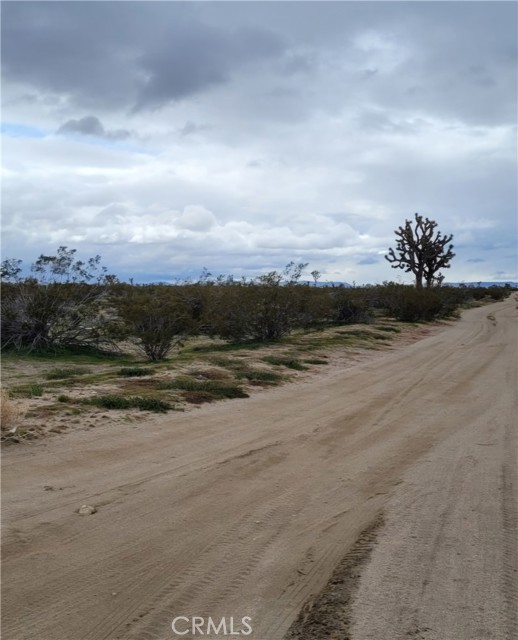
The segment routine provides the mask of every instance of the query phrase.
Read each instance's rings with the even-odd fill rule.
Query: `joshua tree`
[[[437,223],[416,213],[414,221],[406,220],[404,227],[400,226],[395,232],[397,238],[396,249],[390,248],[388,253],[385,257],[391,264],[392,268],[400,268],[415,275],[416,281],[416,288],[421,289],[424,283],[428,289],[435,284],[440,284],[445,277],[438,273],[441,268],[449,268],[451,259],[455,256],[451,242],[453,235],[444,236],[440,231],[436,231]]]
[[[321,273],[317,270],[313,270],[310,275],[311,275],[314,281],[315,288],[317,285],[318,281],[321,277]]]

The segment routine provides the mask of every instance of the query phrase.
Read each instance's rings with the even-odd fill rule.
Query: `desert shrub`
[[[197,380],[188,376],[179,376],[171,381],[160,383],[159,388],[164,389],[176,389],[185,391],[202,392],[210,393],[215,398],[244,398],[248,397],[241,387],[230,382],[218,380]]]
[[[45,389],[43,385],[39,383],[32,383],[13,387],[12,392],[16,397],[23,397],[27,398],[40,397],[44,394]]]
[[[10,397],[7,390],[2,389],[0,393],[0,407],[1,429],[3,431],[7,431],[15,428],[19,421],[22,415],[22,411]]]
[[[323,359],[317,358],[313,358],[311,359],[306,359],[305,358],[304,363],[312,365],[328,365],[329,363],[328,361]]]
[[[141,367],[122,367],[118,372],[119,375],[123,377],[140,377],[144,376],[153,375],[155,372],[147,366],[147,368]]]
[[[292,358],[288,357],[272,356],[265,356],[262,360],[270,364],[278,366],[284,366],[291,369],[302,371],[308,369],[299,360]]]
[[[352,329],[345,331],[338,331],[337,333],[346,337],[353,337],[358,338],[364,340],[385,340],[390,339],[385,335],[369,331],[358,329]]]
[[[96,406],[96,407],[111,410],[122,410],[136,408],[145,411],[157,412],[164,413],[173,408],[170,404],[157,398],[143,397],[138,396],[128,397],[113,395],[103,395],[86,399],[82,399],[80,403]]]
[[[254,341],[258,342],[275,341],[290,333],[294,328],[306,326],[311,321],[315,313],[311,306],[312,290],[306,285],[298,284],[304,264],[297,265],[291,261],[282,272],[273,271],[254,280],[237,282],[229,280],[215,284],[210,289],[210,294],[204,319],[206,332],[210,335],[218,336],[233,342]]]
[[[404,322],[408,322],[429,321],[443,316],[444,311],[443,306],[443,302],[440,296],[435,290],[427,289],[417,289],[410,286],[401,285],[393,288],[386,298],[386,305],[389,312],[395,318]]]
[[[230,376],[229,372],[219,369],[197,369],[189,372],[190,375],[199,378],[210,380],[228,380]]]
[[[105,319],[102,310],[106,287],[113,279],[100,264],[100,257],[90,258],[86,263],[75,259],[75,251],[60,246],[55,256],[41,255],[31,267],[32,276],[21,280],[17,274],[8,273],[9,281],[3,283],[2,290],[1,339],[2,348],[31,351],[57,351],[70,346],[97,346],[106,342]],[[7,270],[2,269],[3,276]]]
[[[283,378],[282,375],[275,372],[262,369],[250,368],[242,368],[244,369],[237,370],[235,375],[239,379],[246,379],[250,381],[262,381],[276,383],[280,382]]]
[[[118,326],[119,336],[135,340],[137,346],[147,357],[154,361],[162,360],[166,358],[174,346],[181,345],[184,339],[195,332],[197,328],[197,322],[193,319],[192,311],[187,304],[179,286],[159,285],[128,286],[122,285],[117,288],[113,299],[113,303],[118,313],[120,322]]]
[[[57,397],[57,401],[61,403],[65,403],[72,402],[72,398],[69,396],[65,394],[61,394]]]
[[[57,368],[50,371],[46,374],[46,380],[53,380],[64,379],[80,375],[88,374],[89,370],[81,367],[72,367],[70,368]]]
[[[214,401],[218,399],[213,393],[207,391],[201,390],[189,390],[183,392],[182,396],[185,401],[191,404],[198,404],[209,403]]]
[[[479,301],[489,299],[496,301],[504,300],[512,290],[510,285],[501,286],[493,285],[488,287],[480,286],[464,286],[466,285],[457,288],[469,299]]]
[[[376,325],[376,329],[379,331],[389,332],[396,333],[400,333],[401,329],[398,327],[390,325]]]
[[[495,301],[500,301],[504,299],[508,296],[510,292],[510,288],[508,287],[495,286],[491,286],[487,288],[487,294],[485,294]]]
[[[350,289],[343,287],[340,287],[330,290],[330,297],[332,305],[332,320],[337,323],[344,324],[350,324],[371,322],[373,318],[372,310],[365,296],[358,289]]]

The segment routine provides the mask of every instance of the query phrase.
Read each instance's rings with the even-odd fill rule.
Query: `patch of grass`
[[[317,358],[313,358],[311,359],[307,359],[303,360],[304,363],[312,365],[328,365],[329,363],[328,361],[323,359]]]
[[[283,376],[275,372],[270,371],[262,369],[246,368],[237,371],[235,376],[239,379],[246,379],[252,384],[258,381],[268,382],[273,383],[278,383],[283,380]]]
[[[388,340],[387,336],[382,335],[372,332],[359,329],[352,329],[347,331],[338,331],[337,333],[345,337],[357,338],[363,340]]]
[[[194,376],[198,378],[202,378],[205,380],[224,380],[229,378],[229,374],[227,371],[223,371],[219,369],[195,369],[197,370],[190,371],[188,375]]]
[[[17,350],[18,351],[5,351],[1,357],[8,359],[40,362],[46,360],[55,363],[61,363],[74,365],[83,364],[98,364],[114,362],[121,364],[133,364],[136,359],[121,352],[111,351],[106,351],[89,347],[81,348],[75,349],[64,349],[59,351],[45,352]]]
[[[48,405],[44,405],[38,406],[26,412],[26,417],[29,418],[47,419],[61,413],[68,408],[62,404],[52,404]]]
[[[73,399],[69,396],[65,394],[61,394],[57,397],[57,401],[61,403],[68,403],[73,402]]]
[[[125,377],[140,377],[149,375],[153,375],[155,372],[151,368],[147,367],[122,367],[118,372],[119,375]]]
[[[13,387],[12,392],[14,396],[26,398],[41,397],[45,390],[42,384],[38,383],[33,383],[26,385],[22,385],[15,387]]]
[[[155,379],[141,378],[132,378],[126,379],[118,384],[119,387],[126,395],[131,394],[147,394],[159,388],[160,382]]]
[[[70,367],[68,368],[56,368],[50,371],[46,375],[46,380],[57,380],[69,378],[77,376],[84,375],[90,371],[83,367]]]
[[[266,356],[262,358],[263,361],[276,366],[284,366],[288,368],[301,371],[303,370],[307,370],[307,367],[303,365],[301,361],[297,359],[287,357],[273,356]]]
[[[206,345],[199,345],[191,347],[191,351],[199,353],[222,352],[244,350],[254,350],[266,347],[264,342],[243,342],[241,343],[210,344]]]
[[[211,394],[214,399],[233,398],[244,398],[249,397],[240,386],[236,385],[231,382],[227,382],[218,380],[197,380],[188,376],[179,376],[173,380],[167,382],[163,382],[158,385],[160,389],[176,389],[188,392],[205,392]]]
[[[378,325],[377,324],[376,329],[381,331],[397,333],[401,333],[401,329],[398,327],[390,325]]]
[[[185,391],[182,395],[183,399],[187,402],[191,404],[201,404],[209,402],[212,402],[217,399],[213,394],[207,391]]]
[[[95,406],[101,408],[112,410],[122,410],[136,408],[143,411],[148,411],[164,413],[174,408],[171,404],[162,400],[155,398],[135,396],[128,396],[128,397],[113,395],[102,395],[80,400],[81,403]]]
[[[227,357],[221,356],[211,356],[207,359],[212,365],[223,368],[233,368],[236,363],[236,359],[231,359]]]
[[[44,392],[44,386],[38,383],[34,383],[30,385],[29,386],[29,393],[30,397],[40,397],[42,396]]]

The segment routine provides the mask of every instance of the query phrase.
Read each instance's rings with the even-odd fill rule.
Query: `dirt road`
[[[384,522],[350,608],[352,639],[387,640],[418,638],[429,640],[493,640],[517,638],[517,470],[516,451],[517,312],[514,298],[466,312],[459,322],[412,345],[378,355],[364,364],[237,401],[153,422],[73,433],[34,444],[7,448],[3,452],[3,639],[10,640],[190,639],[191,634],[174,633],[170,623],[178,616],[177,632],[187,631],[192,615],[215,620],[234,618],[235,632],[249,630],[240,621],[248,615],[253,640],[281,640],[302,607],[325,586],[333,570],[366,527],[384,513]],[[97,513],[83,517],[75,512],[83,504],[95,505]]]

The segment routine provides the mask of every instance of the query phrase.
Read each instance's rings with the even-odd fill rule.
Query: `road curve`
[[[233,620],[249,617],[253,640],[281,640],[303,605],[317,595],[361,532],[384,511],[386,523],[363,575],[354,605],[353,640],[415,638],[430,640],[494,640],[516,638],[517,573],[516,435],[517,302],[512,299],[464,312],[460,321],[414,344],[377,355],[368,362],[306,382],[154,422],[97,429],[3,450],[2,637],[11,640],[161,640],[192,636],[174,634],[170,624],[177,616]],[[95,515],[79,516],[75,511],[83,504],[95,505]]]

